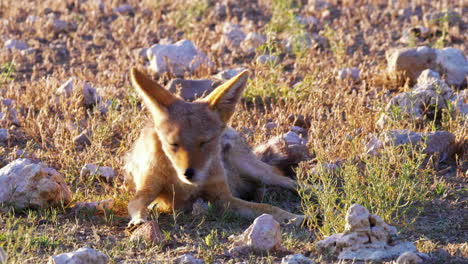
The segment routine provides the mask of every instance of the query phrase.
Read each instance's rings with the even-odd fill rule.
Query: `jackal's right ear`
[[[249,74],[247,70],[243,71],[223,84],[218,87],[213,91],[204,99],[208,104],[211,109],[217,112],[220,116],[222,121],[227,123],[234,112],[236,104],[240,99],[247,82]]]
[[[170,92],[146,75],[140,71],[136,68],[131,68],[131,79],[133,86],[138,92],[143,99],[152,114],[156,116],[166,112],[167,107],[168,107],[179,99]]]

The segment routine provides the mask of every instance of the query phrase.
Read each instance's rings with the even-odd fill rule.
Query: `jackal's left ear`
[[[234,113],[235,107],[240,98],[245,87],[248,79],[249,74],[247,70],[245,70],[234,77],[218,87],[207,96],[205,100],[209,105],[210,108],[218,113],[223,121],[224,122],[228,122],[233,113]]]
[[[155,118],[166,113],[167,107],[168,107],[179,99],[174,95],[149,77],[137,69],[132,67],[131,72],[131,80],[134,87],[139,93],[145,103]]]

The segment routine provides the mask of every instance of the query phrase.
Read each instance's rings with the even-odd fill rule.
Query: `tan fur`
[[[223,207],[231,209],[244,216],[253,218],[264,213],[272,214],[275,219],[281,223],[290,222],[300,224],[304,217],[287,212],[274,206],[245,201],[235,197],[240,196],[250,188],[248,181],[254,181],[294,189],[296,185],[295,181],[281,175],[277,169],[262,162],[257,158],[236,131],[226,125],[232,115],[244,89],[249,74],[244,71],[216,89],[204,99],[198,100],[192,103],[186,102],[169,92],[136,69],[132,69],[131,74],[133,84],[142,97],[153,118],[154,124],[143,129],[141,134],[128,156],[125,168],[128,173],[126,177],[126,184],[137,192],[128,205],[128,211],[132,218],[128,226],[138,225],[145,221],[147,216],[147,208],[154,200],[159,210],[167,210],[183,208],[190,208],[195,199],[201,197]]]

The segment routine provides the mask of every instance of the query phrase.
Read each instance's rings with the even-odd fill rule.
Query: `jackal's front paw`
[[[129,223],[128,222],[127,229],[128,229],[132,231],[133,230],[142,224],[146,222],[146,219],[145,219],[138,217],[134,217],[134,219],[133,217]]]

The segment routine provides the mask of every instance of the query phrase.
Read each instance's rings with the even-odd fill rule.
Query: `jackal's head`
[[[186,102],[170,92],[134,67],[131,71],[131,78],[133,85],[142,97],[153,118],[156,132],[161,142],[163,150],[175,169],[180,180],[189,184],[197,184],[203,181],[207,176],[211,163],[215,160],[219,163],[220,147],[220,138],[226,125],[233,113],[247,82],[248,72],[244,71],[218,87],[206,97],[192,102]]]

